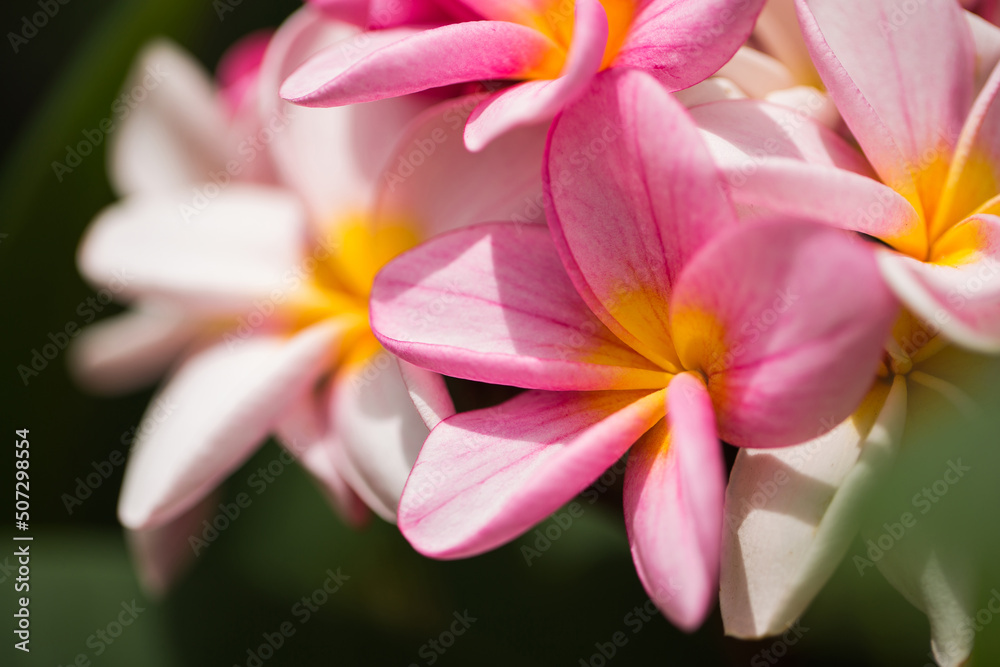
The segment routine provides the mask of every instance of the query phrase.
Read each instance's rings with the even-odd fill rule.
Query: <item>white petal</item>
[[[85,328],[74,341],[69,358],[71,371],[79,383],[89,390],[98,393],[120,393],[140,388],[155,381],[179,358],[185,348],[191,344],[203,323],[181,316],[175,311],[140,305],[137,309],[98,322]]]
[[[221,343],[187,359],[147,410],[128,463],[119,504],[119,518],[126,527],[138,530],[160,526],[193,505],[250,456],[287,409],[326,370],[342,327],[333,320],[312,326],[289,340],[276,336],[256,336],[234,344]]]
[[[270,296],[274,289],[287,288],[287,278],[302,259],[305,240],[305,218],[298,200],[288,192],[267,187],[232,184],[199,210],[193,208],[189,191],[172,195],[137,195],[106,208],[90,226],[78,251],[79,270],[93,283],[111,290],[119,299],[148,298],[186,309],[212,313],[240,313],[253,307],[253,300]]]
[[[159,39],[146,47],[135,62],[119,98],[113,103],[111,120],[118,124],[109,135],[109,170],[112,183],[120,195],[162,192],[207,180],[210,172],[224,166],[227,153],[226,139],[227,125],[224,108],[218,100],[212,81],[197,61],[171,42]]]
[[[286,414],[276,426],[277,436],[286,449],[296,456],[303,467],[313,475],[337,513],[350,525],[359,526],[366,522],[370,514],[367,507],[349,485],[334,461],[333,451],[342,447],[330,427],[326,403],[317,392],[307,392],[288,409]]]
[[[727,634],[740,637],[761,637],[780,633],[799,617],[838,565],[859,527],[862,503],[885,471],[902,436],[906,410],[906,383],[898,377],[888,391],[884,384],[873,389],[854,416],[817,439],[794,447],[765,450],[741,449],[732,472],[726,498],[726,526],[724,530],[720,604]]]
[[[437,424],[456,413],[454,405],[442,376],[438,374],[419,367],[397,358],[401,376],[408,390],[414,405],[428,429],[433,429]]]
[[[381,351],[368,362],[343,370],[337,380],[331,403],[332,421],[336,432],[343,443],[346,456],[358,477],[348,479],[363,499],[385,520],[395,522],[399,499],[406,481],[429,431],[413,403],[402,379],[396,359],[387,352]]]

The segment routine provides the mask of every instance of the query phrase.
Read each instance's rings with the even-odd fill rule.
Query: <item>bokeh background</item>
[[[85,323],[78,307],[95,294],[77,275],[74,258],[77,241],[89,220],[114,198],[105,177],[104,143],[59,182],[50,165],[106,117],[135,53],[152,36],[169,36],[193,53],[211,70],[228,45],[251,30],[276,26],[299,5],[291,0],[50,0],[59,11],[14,51],[9,32],[26,36],[24,19],[40,11],[38,0],[7,0],[0,8],[3,68],[2,171],[0,175],[0,392],[4,446],[0,447],[1,511],[13,513],[14,429],[31,429],[31,654],[13,650],[14,572],[13,516],[5,519],[0,558],[1,665],[71,665],[81,655],[92,665],[137,667],[291,665],[789,665],[929,665],[928,620],[870,568],[861,576],[848,557],[788,641],[746,642],[724,638],[718,611],[696,635],[680,634],[660,617],[635,614],[647,601],[630,559],[621,512],[621,475],[608,475],[595,503],[579,499],[584,513],[528,563],[525,549],[545,545],[534,532],[491,554],[461,562],[434,562],[416,555],[394,528],[377,520],[358,533],[344,527],[298,467],[280,464],[278,447],[271,442],[229,480],[217,502],[231,503],[238,493],[251,492],[252,504],[198,556],[189,574],[164,599],[152,600],[139,587],[115,513],[122,465],[69,512],[62,498],[124,446],[151,396],[151,391],[113,399],[85,396],[67,375],[65,350],[26,385],[17,369],[70,322]],[[985,394],[990,419],[916,428],[901,462],[870,503],[870,517],[894,520],[925,483],[938,479],[946,461],[961,456],[974,472],[939,505],[927,530],[958,552],[967,554],[981,607],[1000,586],[998,567],[998,395],[990,385]],[[977,636],[976,665],[1000,665],[1000,622],[986,624]],[[301,600],[322,586],[329,570],[348,576],[342,587],[304,621]],[[503,396],[489,388],[453,383],[460,406],[482,406]],[[109,644],[97,637],[134,601],[139,617]],[[260,494],[250,487],[250,476],[278,460],[282,471]],[[258,650],[287,621],[296,629],[277,651]],[[452,643],[446,635],[457,613],[476,620]],[[599,655],[619,631],[627,640],[610,659]],[[848,556],[866,552],[859,537]]]

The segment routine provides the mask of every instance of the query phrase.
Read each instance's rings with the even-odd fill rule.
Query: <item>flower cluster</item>
[[[133,277],[119,294],[132,308],[89,329],[75,351],[77,374],[92,389],[120,392],[167,376],[157,399],[173,409],[142,430],[129,461],[118,510],[150,586],[166,587],[184,550],[169,546],[203,518],[204,499],[271,434],[311,473],[345,520],[360,525],[372,512],[397,525],[416,550],[434,558],[461,558],[486,552],[532,529],[626,456],[623,510],[635,568],[652,601],[679,629],[696,630],[719,601],[727,633],[747,638],[778,634],[794,623],[839,563],[861,524],[860,503],[890,463],[908,425],[907,387],[915,383],[939,391],[958,410],[974,410],[976,399],[961,389],[968,356],[1000,353],[1000,37],[993,2],[843,0],[314,0],[272,34],[253,34],[229,50],[214,81],[174,45],[154,43],[138,58],[135,77],[155,65],[167,76],[127,121],[110,149],[111,180],[122,198],[93,221],[78,251],[82,274],[102,287],[123,270]],[[889,581],[929,615],[938,662],[960,665],[973,649],[950,572],[932,554],[877,562]],[[501,405],[457,413],[443,376],[525,389]],[[734,465],[726,465],[723,444],[740,448]]]

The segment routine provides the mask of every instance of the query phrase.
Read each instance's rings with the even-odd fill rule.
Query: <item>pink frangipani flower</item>
[[[720,176],[687,113],[653,77],[637,71],[603,72],[584,96],[558,117],[550,133],[545,175],[550,228],[491,223],[448,233],[390,262],[376,279],[371,298],[372,329],[385,347],[415,365],[449,375],[530,389],[499,407],[454,415],[434,428],[421,451],[399,505],[399,528],[421,553],[444,559],[475,555],[513,539],[579,493],[626,452],[625,517],[637,571],[651,597],[676,625],[690,631],[702,623],[716,596],[725,473],[720,439],[741,446],[775,447],[800,442],[822,430],[821,418],[848,416],[866,392],[897,308],[868,247],[838,230],[783,220],[739,226]]]
[[[671,90],[681,90],[707,78],[728,60],[749,35],[764,0],[703,0],[695,3],[654,0],[460,0],[479,20],[461,21],[426,30],[403,28],[374,32],[362,50],[329,49],[316,56],[287,79],[280,92],[288,100],[307,106],[334,106],[365,102],[451,84],[482,81],[513,81],[517,84],[497,90],[472,113],[464,136],[470,150],[479,150],[512,127],[550,119],[585,90],[596,73],[606,68],[638,68],[652,73]]]

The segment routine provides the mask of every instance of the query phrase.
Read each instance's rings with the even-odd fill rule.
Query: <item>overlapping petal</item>
[[[367,522],[371,514],[369,508],[347,481],[335,462],[335,451],[339,451],[343,446],[331,424],[327,398],[328,390],[306,392],[286,409],[274,429],[276,437],[286,449],[294,455],[299,462],[312,476],[339,515],[351,526],[360,526]]]
[[[281,97],[299,105],[314,107],[338,106],[373,101],[467,81],[523,78],[554,53],[560,53],[560,47],[541,32],[523,25],[501,21],[471,21],[415,32],[404,27],[368,34],[363,45],[348,50],[336,45],[319,52],[287,78],[281,88]]]
[[[895,253],[885,252],[879,254],[879,263],[885,278],[906,305],[925,321],[938,328],[947,338],[970,349],[982,352],[1000,351],[1000,219],[995,214],[970,217],[952,229],[935,244],[935,263],[921,262]]]
[[[108,170],[111,182],[119,195],[167,192],[206,180],[213,169],[221,168],[228,156],[227,125],[222,105],[218,104],[213,84],[198,62],[169,41],[155,41],[139,55],[125,84],[123,96],[111,106],[120,124],[109,138]]]
[[[78,250],[78,264],[83,275],[100,286],[112,288],[120,299],[141,298],[155,299],[190,311],[220,314],[249,311],[255,298],[266,297],[299,262],[305,242],[305,215],[299,202],[288,193],[277,189],[232,184],[210,201],[195,202],[187,190],[172,195],[146,195],[127,198],[105,209],[90,226]]]
[[[634,348],[668,368],[677,368],[669,337],[668,301],[680,270],[716,232],[736,223],[734,214],[715,165],[686,112],[653,78],[638,72],[614,70],[601,75],[584,98],[567,110],[552,129],[544,177],[549,196],[549,220],[560,256],[580,294],[608,327]]]
[[[386,352],[380,351],[366,361],[352,363],[341,369],[335,381],[329,407],[331,420],[341,441],[345,458],[349,459],[356,474],[352,483],[373,510],[387,521],[395,521],[398,502],[408,475],[429,432],[403,381],[396,360]]]
[[[405,221],[418,227],[428,237],[456,228],[491,220],[510,220],[521,224],[545,222],[540,174],[547,132],[544,126],[526,127],[507,133],[479,152],[473,153],[464,144],[461,130],[480,97],[465,96],[437,104],[414,120],[387,162],[379,184],[375,217],[382,223],[390,225]]]
[[[747,638],[758,638],[781,633],[800,616],[837,567],[860,526],[865,502],[879,483],[901,442],[906,412],[906,380],[899,376],[892,384],[877,382],[853,416],[813,440],[796,446],[766,450],[742,449],[736,459],[727,490],[721,578],[720,604],[727,634]]]
[[[525,82],[493,94],[481,103],[470,117],[465,134],[466,145],[473,151],[481,150],[497,137],[518,126],[535,123],[551,119],[565,106],[583,93],[601,66],[609,33],[608,18],[599,0],[576,0],[573,36],[563,69],[557,79]]]
[[[309,388],[321,374],[334,350],[342,328],[334,321],[317,324],[289,340],[274,336],[254,336],[231,347],[222,342],[188,359],[153,402],[140,427],[140,433],[130,455],[119,503],[119,519],[128,529],[143,530],[163,525],[197,502],[246,459],[272,429],[285,408]]]
[[[764,4],[764,0],[749,0],[738,2],[727,0],[705,0],[695,3],[672,2],[661,0],[651,0],[637,3],[637,11],[620,51],[614,62],[614,66],[647,70],[670,90],[680,90],[706,79],[726,63],[747,39]]]
[[[671,326],[680,359],[686,369],[704,372],[719,416],[720,435],[726,441],[739,446],[769,447],[796,444],[815,436],[824,418],[831,426],[850,415],[869,388],[885,342],[898,312],[896,301],[881,279],[872,248],[844,232],[816,225],[780,221],[739,227],[724,233],[686,267],[671,303]]]
[[[281,181],[301,196],[308,208],[313,227],[322,229],[338,218],[370,207],[384,166],[401,137],[406,124],[428,106],[431,100],[418,100],[408,97],[334,110],[298,107],[281,100],[278,93],[281,82],[309,57],[327,47],[349,52],[360,47],[361,32],[337,22],[326,21],[314,10],[306,7],[293,14],[275,34],[261,66],[259,112],[267,152],[273,155]],[[256,160],[261,141],[245,145],[245,160]]]
[[[589,310],[566,275],[544,226],[496,223],[453,231],[430,241],[387,265],[376,279],[371,298],[371,322],[374,333],[387,349],[411,363],[448,375],[487,382],[548,390],[588,390],[614,388],[649,388],[665,386],[669,375],[617,339]]]
[[[934,214],[949,163],[973,98],[975,55],[971,31],[958,4],[952,0],[929,0],[909,12],[891,0],[877,0],[851,4],[851,12],[844,12],[842,4],[812,0],[797,0],[800,20],[815,65],[852,132],[884,182],[903,195],[928,218]],[[926,44],[939,44],[940,48],[928,49]]]
[[[95,323],[82,331],[71,349],[70,366],[78,381],[92,391],[103,393],[116,393],[137,389],[155,381],[172,365],[184,349],[191,345],[203,323],[185,317],[177,312],[148,305]]]
[[[630,451],[625,479],[624,496],[625,518],[637,571],[650,597],[675,625],[690,632],[701,625],[714,603],[717,588],[725,478],[725,468],[710,396],[701,379],[685,372],[672,380],[667,393],[667,418],[643,436]]]

